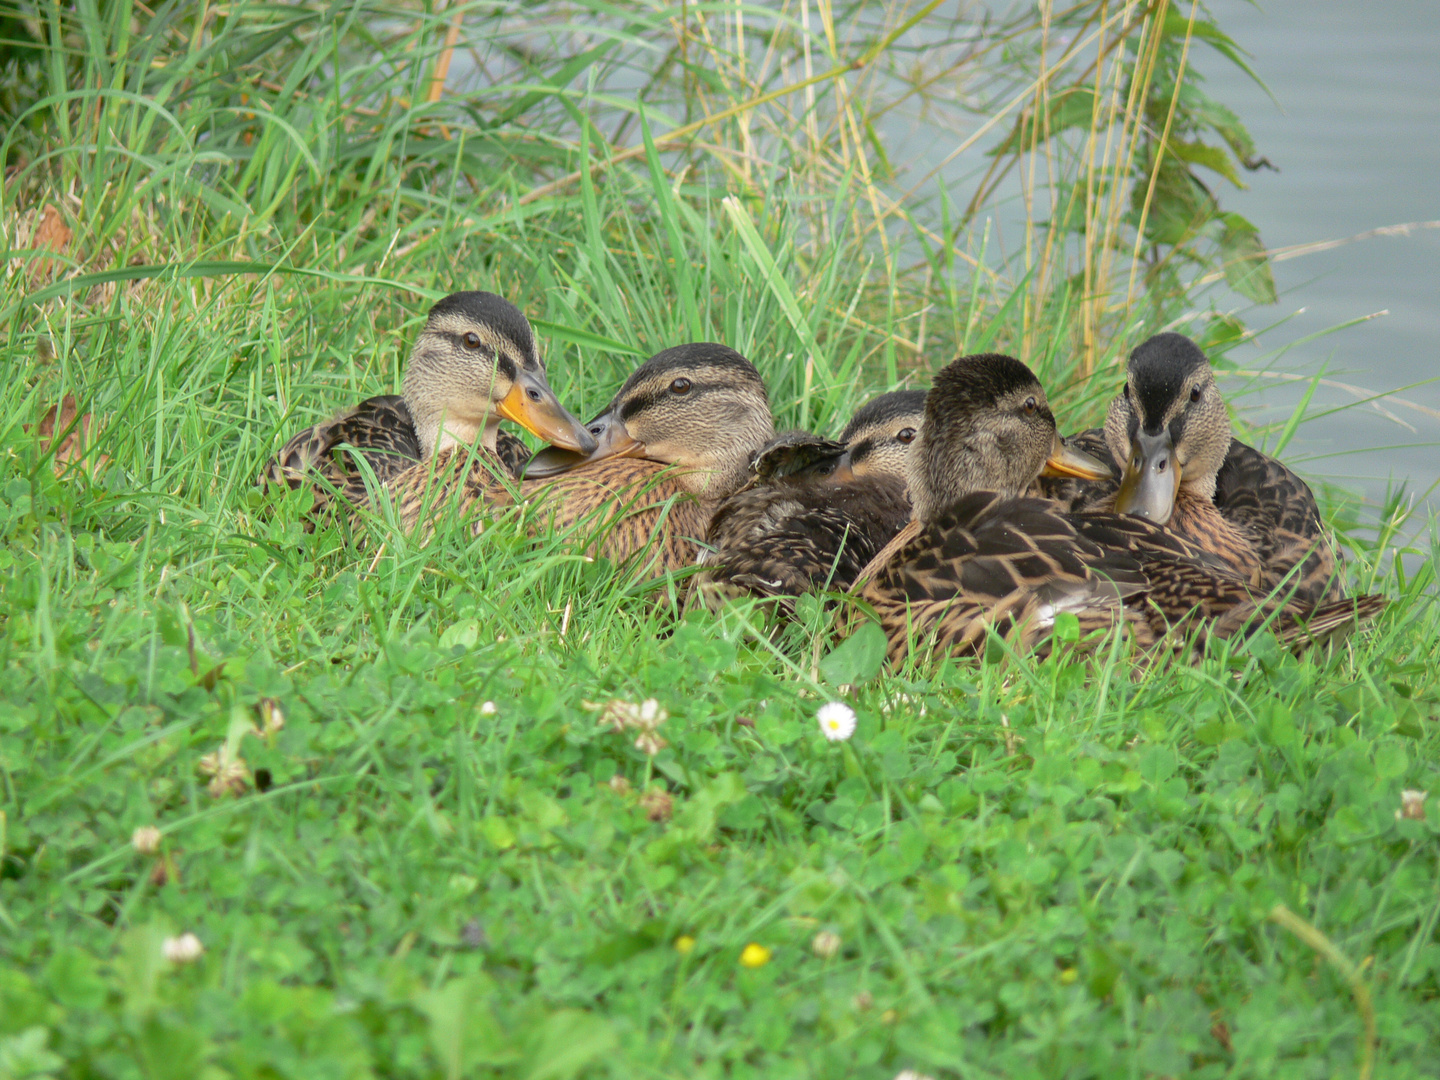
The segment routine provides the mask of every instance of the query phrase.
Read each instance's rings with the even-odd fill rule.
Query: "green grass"
[[[665,130],[751,92],[724,88],[698,29],[666,53],[664,12],[615,15],[612,56],[652,65],[657,106],[615,128],[574,57],[521,48],[479,7],[466,31],[510,65],[495,83],[423,104],[446,15],[387,21],[368,9],[230,4],[201,28],[190,9],[99,4],[57,19],[47,50],[12,57],[3,92],[27,118],[6,135],[0,420],[0,1077],[895,1077],[1331,1077],[1434,1077],[1440,1034],[1440,796],[1419,820],[1397,819],[1403,789],[1440,790],[1434,549],[1396,558],[1392,531],[1351,547],[1351,585],[1395,598],[1380,625],[1328,655],[1294,660],[1264,638],[1190,666],[1136,673],[1122,648],[882,673],[863,641],[838,652],[817,608],[773,636],[754,609],[677,618],[674,587],[641,588],[504,519],[476,539],[452,526],[421,549],[381,523],[363,551],[337,528],[303,533],[297,500],[264,501],[251,484],[285,433],[360,396],[397,389],[404,356],[430,302],[454,288],[495,288],[522,304],[546,339],[552,384],[579,414],[596,412],[640,356],[700,335],[735,345],[767,376],[778,419],[833,433],[870,392],[924,379],[958,350],[1016,349],[1047,379],[1065,427],[1094,421],[1116,382],[1112,368],[1082,376],[1073,281],[1033,293],[1034,277],[1009,262],[971,276],[984,239],[964,231],[872,238],[869,164],[782,134],[784,115],[753,110],[762,157],[748,180],[735,127],[705,129],[717,149],[677,150]],[[104,473],[59,478],[30,425],[70,392],[100,419]],[[656,698],[669,715],[653,758],[599,720],[604,702]],[[75,237],[48,271],[16,239],[46,204],[60,207]],[[851,683],[860,729],[843,745],[823,740],[814,713]],[[228,746],[253,777],[243,795],[211,795],[200,761]],[[189,931],[205,946],[193,965],[166,962],[162,941]],[[1118,312],[1107,356],[1150,330]],[[284,728],[257,736],[266,698],[280,703]],[[527,190],[578,170],[579,180],[522,205]],[[1189,329],[1215,343],[1233,328],[1202,317]],[[144,825],[163,832],[157,855],[131,847]],[[773,951],[760,968],[738,963],[750,942]],[[811,951],[819,931],[841,938],[833,957]],[[690,6],[723,27],[734,6]],[[589,173],[624,144],[634,160]]]

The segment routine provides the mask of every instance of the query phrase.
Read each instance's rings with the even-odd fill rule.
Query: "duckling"
[[[859,593],[879,615],[892,664],[916,647],[928,646],[943,654],[978,652],[992,630],[1023,647],[1046,652],[1057,613],[1073,613],[1084,632],[1124,623],[1143,647],[1174,640],[1171,630],[1197,631],[1198,640],[1247,633],[1266,620],[1282,641],[1296,649],[1380,611],[1386,602],[1380,597],[1322,605],[1257,597],[1221,558],[1148,519],[1116,513],[1071,514],[1052,501],[1025,495],[1062,445],[1042,388],[1029,368],[1013,358],[993,354],[959,359],[937,374],[907,469],[918,526],[912,538],[884,562]],[[1102,479],[1107,467],[1072,447],[1065,447],[1067,473]]]
[[[1041,481],[1046,493],[1077,511],[1100,510],[1134,514],[1162,524],[1222,557],[1229,567],[1267,591],[1279,589],[1296,599],[1315,602],[1343,598],[1337,553],[1323,526],[1314,495],[1306,483],[1278,461],[1233,438],[1229,418],[1206,356],[1191,340],[1177,333],[1164,333],[1148,339],[1131,353],[1123,391],[1110,403],[1104,427],[1075,437],[1094,456],[1126,463],[1120,484]]]
[[[596,534],[587,551],[621,565],[645,553],[649,573],[672,572],[693,564],[700,554],[715,509],[748,480],[750,458],[776,433],[762,377],[749,361],[726,345],[695,342],[660,351],[630,375],[607,408],[587,426],[599,445],[586,454],[544,449],[527,464],[518,495],[541,519],[562,530],[588,521]],[[493,486],[473,497],[504,506],[513,496]]]
[[[327,511],[333,493],[352,509],[368,505],[369,495],[357,455],[365,460],[377,481],[403,496],[435,472],[445,474],[447,460],[458,452],[467,463],[514,477],[529,455],[523,443],[497,426],[501,417],[513,420],[539,437],[571,449],[593,451],[595,442],[580,421],[562,407],[550,387],[528,319],[508,301],[489,292],[459,292],[443,298],[431,308],[426,324],[411,353],[404,379],[404,394],[375,396],[292,437],[267,467],[259,482],[313,487],[312,517]]]
[[[848,589],[860,570],[911,516],[905,476],[905,458],[923,419],[925,391],[907,390],[880,395],[856,412],[836,443],[800,433],[784,433],[755,456],[750,483],[718,507],[707,540],[713,551],[697,581],[698,596],[710,607],[737,595],[793,597],[819,588]]]

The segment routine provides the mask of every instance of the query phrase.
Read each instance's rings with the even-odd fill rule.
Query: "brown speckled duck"
[[[544,450],[528,463],[519,493],[534,519],[558,530],[580,525],[594,537],[587,550],[619,564],[644,556],[646,572],[656,574],[678,570],[696,563],[716,507],[746,482],[751,458],[775,433],[764,383],[754,366],[736,351],[715,343],[692,343],[661,351],[632,373],[605,411],[587,425],[598,444],[589,454]],[[476,495],[497,506],[509,501],[510,493],[492,488]]]
[[[711,524],[707,542],[713,550],[697,583],[700,598],[711,607],[735,596],[792,597],[817,589],[847,589],[860,571],[911,517],[905,470],[906,456],[923,418],[925,391],[907,390],[880,395],[857,411],[836,443],[792,431],[783,434],[755,456],[750,483],[720,505]]]
[[[376,478],[402,500],[413,499],[436,477],[444,477],[462,467],[515,477],[529,454],[522,442],[498,428],[501,417],[512,420],[543,439],[574,450],[593,450],[595,443],[581,422],[562,407],[551,389],[529,322],[517,307],[489,292],[458,292],[435,303],[410,356],[404,378],[404,394],[373,397],[292,437],[266,468],[261,484],[282,483],[292,487],[311,486],[316,496],[311,515],[323,514],[335,494],[352,509],[369,504],[364,472],[357,459],[363,459]]]
[[[1050,500],[1026,496],[1058,444],[1054,420],[1037,379],[1019,360],[994,354],[959,359],[940,372],[927,398],[925,420],[910,457],[909,476],[917,522],[909,539],[885,559],[859,593],[879,614],[893,664],[912,652],[973,653],[983,648],[991,629],[1020,647],[1045,651],[1058,613],[1073,613],[1083,632],[1124,623],[1142,646],[1178,645],[1193,631],[1198,640],[1248,633],[1266,620],[1281,641],[1297,649],[1384,609],[1381,596],[1321,605],[1264,598],[1215,556],[1168,529],[1140,517],[1113,513],[1072,514]],[[1105,468],[1096,461],[1092,473],[1102,475]]]
[[[1074,436],[1075,442],[1099,459],[1125,463],[1120,482],[1041,481],[1046,493],[1076,511],[1114,511],[1141,516],[1163,525],[1221,557],[1230,568],[1266,591],[1278,589],[1297,600],[1333,600],[1343,597],[1337,553],[1323,526],[1314,495],[1306,483],[1278,461],[1233,438],[1228,414],[1205,354],[1183,334],[1163,333],[1144,341],[1130,356],[1124,388],[1110,403],[1104,427]]]

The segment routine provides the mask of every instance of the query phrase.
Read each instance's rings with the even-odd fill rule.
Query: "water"
[[[1221,203],[1253,220],[1269,248],[1343,238],[1382,226],[1440,220],[1440,6],[1429,0],[1308,0],[1270,3],[1260,10],[1241,0],[1211,0],[1215,18],[1251,55],[1251,65],[1268,86],[1275,100],[1211,50],[1196,54],[1211,95],[1233,107],[1246,122],[1259,148],[1281,171],[1252,174],[1249,191],[1224,190]],[[1401,236],[1369,239],[1274,265],[1280,304],[1242,312],[1252,329],[1286,320],[1231,356],[1258,365],[1267,354],[1336,325],[1384,310],[1390,314],[1292,348],[1269,362],[1274,370],[1311,374],[1325,367],[1333,378],[1379,392],[1437,378],[1440,366],[1440,227]],[[1309,476],[1329,478],[1376,504],[1390,482],[1407,481],[1407,490],[1421,496],[1440,479],[1440,418],[1385,401],[1379,403],[1415,429],[1409,430],[1368,404],[1323,417],[1315,414],[1356,400],[1344,391],[1322,388],[1284,457]],[[1287,416],[1299,392],[1272,386],[1245,403],[1257,403],[1248,418]],[[1440,381],[1402,391],[1399,396],[1440,413]],[[1432,492],[1428,506],[1440,511],[1440,499]]]
[[[1247,174],[1248,191],[1211,176],[1222,205],[1251,219],[1269,249],[1344,238],[1376,228],[1440,219],[1440,3],[1430,0],[1276,0],[1259,9],[1244,0],[1210,0],[1213,17],[1244,49],[1274,98],[1212,48],[1197,43],[1191,57],[1211,96],[1235,110],[1250,129],[1260,152],[1280,169]],[[1216,303],[1235,311],[1258,337],[1228,354],[1242,366],[1285,375],[1325,373],[1328,378],[1377,393],[1440,377],[1440,227],[1372,239],[1274,264],[1280,303],[1260,308],[1221,288]],[[1440,381],[1401,392],[1429,414],[1389,401],[1380,402],[1390,416],[1341,389],[1321,386],[1281,456],[1307,478],[1334,486],[1333,494],[1355,506],[1361,520],[1374,520],[1390,486],[1404,482],[1409,493],[1422,497],[1440,478]],[[973,119],[951,129],[916,111],[895,110],[886,120],[886,147],[913,180],[940,166],[940,180],[962,204],[974,189],[984,148],[980,146],[941,166],[958,141],[975,128]],[[1305,388],[1279,379],[1227,377],[1221,386],[1249,423],[1263,425],[1260,441],[1271,449]],[[1023,213],[1013,197],[997,204],[991,226],[1009,251],[1022,233]],[[1389,314],[1307,342],[1308,336],[1383,311]],[[1426,509],[1440,511],[1440,496],[1431,492]]]

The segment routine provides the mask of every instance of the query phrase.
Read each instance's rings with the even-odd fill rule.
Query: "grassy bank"
[[[589,417],[639,358],[685,339],[725,340],[761,368],[780,421],[833,433],[867,394],[927,375],[959,351],[1013,349],[1043,374],[1065,427],[1091,422],[1118,382],[1110,358],[1200,301],[1168,274],[1211,258],[1252,289],[1258,263],[1161,199],[1176,175],[1142,170],[1148,114],[1174,126],[1163,77],[1190,65],[1191,9],[1141,9],[1122,26],[1108,4],[947,30],[945,66],[914,74],[906,21],[927,10],[790,8],[773,24],[734,5],[635,10],[544,7],[519,27],[496,7],[393,15],[363,8],[94,5],[69,14],[19,8],[5,70],[3,354],[0,441],[0,1076],[730,1076],[1001,1077],[1434,1075],[1440,966],[1440,798],[1405,818],[1402,790],[1435,790],[1440,692],[1432,551],[1408,576],[1382,540],[1350,550],[1351,585],[1396,598],[1378,627],[1328,655],[1295,660],[1262,640],[1191,667],[1135,674],[1125,651],[878,673],[874,658],[832,650],[825,620],[813,609],[772,640],[755,610],[676,619],[668,591],[638,588],[502,522],[476,540],[453,528],[422,550],[390,531],[360,552],[337,529],[305,534],[295,501],[265,502],[252,482],[285,433],[363,395],[393,391],[428,303],[457,287],[503,291],[536,320],[559,396]],[[1028,242],[997,258],[973,192],[905,196],[872,125],[924,75],[1013,130],[1014,173],[1068,182],[1033,186]],[[1127,91],[1090,96],[1093,127],[1070,127],[1077,98],[1031,85],[1061,36],[1100,52],[1058,72]],[[603,721],[605,702],[653,699],[667,713],[653,757]],[[63,455],[38,425],[67,394],[95,419]],[[858,733],[843,745],[823,740],[814,713],[852,683]],[[1135,146],[1084,180],[1089,130]],[[1234,323],[1205,313],[1183,324],[1222,356]],[[1131,204],[1136,187],[1165,212],[1166,238]],[[1100,231],[1043,227],[1067,204]],[[204,951],[188,960],[165,944],[188,932]]]

